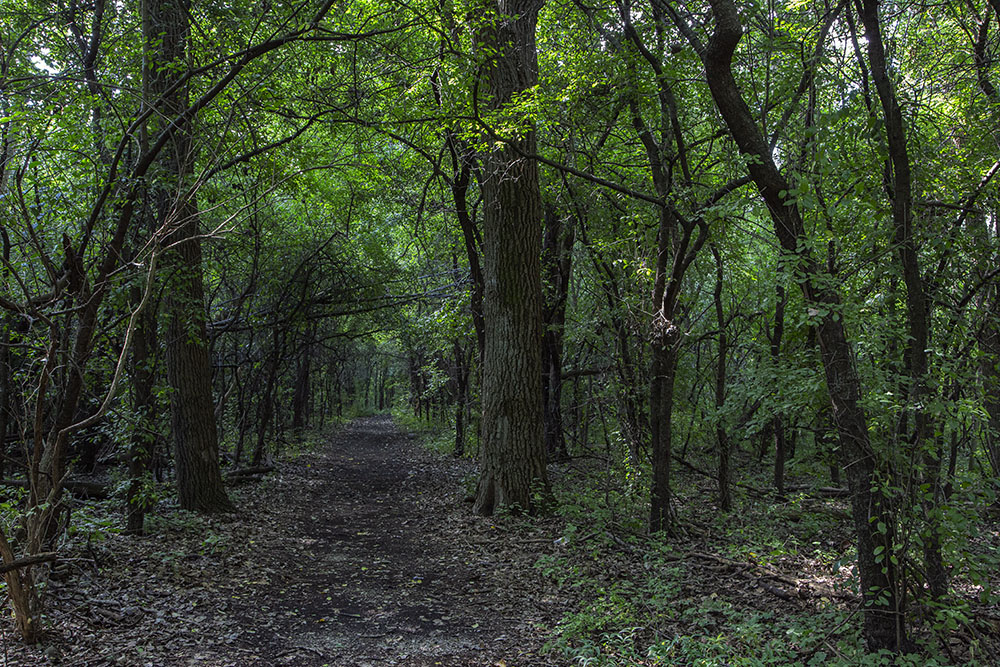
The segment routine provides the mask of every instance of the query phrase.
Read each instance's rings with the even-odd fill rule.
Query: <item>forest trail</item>
[[[540,553],[556,548],[541,527],[526,524],[521,532],[473,515],[464,499],[463,478],[475,479],[473,462],[428,453],[383,415],[359,420],[333,431],[313,450],[287,460],[261,482],[232,488],[240,511],[236,516],[200,516],[165,506],[150,518],[150,535],[135,538],[113,533],[89,540],[86,548],[68,556],[51,576],[46,591],[47,632],[42,643],[29,648],[5,631],[0,639],[0,666],[128,667],[273,667],[489,666],[524,667],[560,664],[540,655],[545,627],[551,628],[568,603],[552,592],[533,563]]]
[[[453,491],[460,489],[452,461],[435,460],[394,427],[388,416],[362,419],[338,431],[328,445],[298,463],[282,515],[289,537],[275,555],[276,566],[267,586],[253,590],[242,606],[248,625],[258,628],[250,647],[260,664],[328,665],[512,665],[545,664],[530,657],[543,639],[530,629],[528,588],[520,598],[506,581],[519,578],[519,563],[502,563],[471,541],[464,528],[469,509]],[[441,501],[449,499],[460,505],[449,507]],[[450,481],[452,494],[442,483]]]

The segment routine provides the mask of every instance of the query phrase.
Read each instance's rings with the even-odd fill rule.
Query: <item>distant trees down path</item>
[[[0,0],[0,482],[10,496],[0,509],[0,568],[17,631],[29,642],[40,639],[45,577],[73,535],[79,489],[100,489],[119,510],[106,521],[139,536],[165,500],[195,512],[238,512],[225,486],[269,468],[289,444],[366,411],[385,411],[449,429],[447,449],[479,461],[472,511],[482,515],[590,511],[585,499],[601,497],[616,528],[645,534],[643,545],[681,545],[695,515],[716,517],[720,531],[752,503],[779,510],[809,497],[846,497],[851,512],[848,554],[856,575],[861,637],[869,651],[907,652],[932,627],[943,636],[968,620],[970,605],[996,603],[996,554],[989,527],[1000,490],[1000,56],[1000,6],[994,1],[945,2],[935,13],[915,4],[868,0],[750,5],[736,2],[479,0],[405,3],[144,0],[133,3]],[[711,480],[709,494],[691,484],[689,473]]]

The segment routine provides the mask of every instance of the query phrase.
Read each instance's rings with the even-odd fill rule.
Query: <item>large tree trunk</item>
[[[227,496],[219,467],[218,441],[211,381],[211,362],[206,335],[200,247],[195,237],[197,230],[197,215],[185,225],[187,239],[177,249],[178,256],[167,302],[168,322],[166,349],[167,380],[170,387],[171,424],[174,441],[178,494],[181,508],[204,512],[227,512],[235,509]]]
[[[484,310],[485,329],[482,388],[483,400],[481,470],[474,510],[487,515],[502,507],[531,511],[534,507],[534,491],[548,492],[542,418],[541,373],[541,290],[540,267],[542,207],[536,163],[522,155],[535,153],[535,134],[531,129],[507,143],[500,143],[484,156],[483,217]],[[487,3],[492,23],[480,36],[486,49],[497,51],[486,63],[492,109],[508,105],[516,94],[531,88],[537,81],[535,29],[541,0],[501,0]]]
[[[805,277],[801,285],[807,304],[820,314],[818,330],[822,359],[834,418],[839,434],[851,496],[854,525],[857,538],[858,570],[865,603],[863,635],[870,650],[901,650],[905,640],[901,595],[894,565],[886,555],[894,553],[894,523],[888,499],[879,491],[881,481],[877,474],[877,458],[870,443],[866,416],[861,404],[861,385],[840,313],[839,296],[824,279],[821,268],[809,250],[801,214],[794,202],[787,201],[790,185],[775,165],[771,151],[743,98],[732,71],[732,58],[743,31],[736,6],[731,0],[709,0],[713,10],[714,32],[706,47],[692,39],[703,61],[711,94],[741,152],[752,157],[748,164],[748,171],[769,210],[781,249],[796,261],[796,270]]]
[[[143,7],[143,27],[146,60],[144,72],[146,101],[157,110],[149,122],[155,126],[167,119],[179,119],[170,130],[170,139],[158,158],[157,180],[151,184],[157,215],[170,251],[166,254],[168,327],[166,345],[166,360],[179,499],[181,508],[207,512],[230,511],[234,509],[225,492],[218,462],[218,443],[211,383],[212,368],[205,322],[205,302],[197,204],[187,182],[193,168],[192,125],[189,117],[180,115],[187,107],[187,90],[181,79],[187,67],[188,17],[188,0],[145,0]]]

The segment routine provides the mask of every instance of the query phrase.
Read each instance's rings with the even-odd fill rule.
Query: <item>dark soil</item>
[[[81,560],[66,562],[53,572],[46,596],[50,631],[43,645],[27,649],[7,634],[0,649],[0,665],[333,665],[337,666],[398,665],[555,665],[540,655],[545,631],[565,610],[558,597],[545,594],[546,585],[531,564],[538,554],[557,547],[538,522],[501,530],[488,520],[473,516],[463,496],[463,477],[472,473],[470,463],[432,455],[397,430],[388,417],[372,417],[339,429],[317,450],[284,463],[262,483],[240,487],[236,499],[242,510],[238,517],[201,517],[174,510],[155,522],[151,536],[140,538],[118,536],[88,545]]]
[[[473,462],[428,453],[384,417],[371,417],[330,432],[310,451],[289,458],[263,479],[230,489],[240,514],[209,517],[183,512],[165,500],[150,519],[148,537],[129,537],[117,533],[105,517],[122,515],[112,502],[79,502],[72,517],[77,533],[61,549],[62,559],[45,578],[47,636],[42,644],[27,648],[11,635],[11,623],[0,623],[0,665],[129,666],[442,666],[532,667],[579,664],[596,649],[616,664],[644,664],[648,646],[700,647],[704,638],[720,637],[735,654],[754,655],[755,647],[778,647],[805,663],[822,651],[829,656],[856,643],[858,598],[850,579],[851,545],[845,502],[837,499],[803,499],[780,504],[757,492],[742,499],[742,510],[721,518],[706,499],[714,494],[710,474],[679,475],[678,511],[685,518],[678,535],[658,542],[641,535],[641,505],[620,494],[598,457],[584,457],[549,467],[550,479],[565,501],[557,518],[476,517],[465,497],[476,475]],[[963,664],[974,645],[984,664],[1000,664],[1000,620],[995,609],[975,603],[975,591],[955,588],[970,603],[974,622],[938,639],[915,627],[941,646],[949,664]],[[692,652],[681,652],[656,664],[692,664]],[[983,530],[986,548],[997,549],[994,527]],[[572,500],[588,489],[599,507]],[[560,619],[568,619],[574,631],[560,637]],[[541,649],[555,639],[552,653]]]

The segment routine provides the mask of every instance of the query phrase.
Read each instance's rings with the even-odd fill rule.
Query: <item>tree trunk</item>
[[[150,465],[156,440],[155,433],[156,398],[153,390],[154,374],[154,357],[157,343],[155,310],[147,308],[141,314],[133,339],[131,373],[133,396],[133,407],[136,423],[131,439],[128,457],[129,485],[126,494],[125,512],[126,516],[126,534],[141,535],[144,531],[144,518],[151,506],[144,489],[150,470]],[[142,297],[139,288],[133,288],[132,302],[137,305]]]
[[[229,511],[235,509],[226,494],[218,462],[218,442],[211,385],[212,371],[205,322],[205,306],[198,208],[188,183],[193,166],[192,122],[186,116],[172,127],[170,139],[157,159],[160,166],[157,180],[151,184],[158,222],[165,233],[165,245],[171,248],[164,256],[168,278],[166,306],[168,317],[166,348],[167,381],[171,388],[170,406],[179,499],[181,508],[206,512]],[[179,116],[187,107],[187,90],[181,81],[187,66],[188,21],[189,9],[187,0],[145,0],[143,7],[143,29],[145,44],[144,80],[147,103],[157,110],[149,122],[154,127]]]
[[[4,312],[0,317],[0,478],[4,477],[7,452],[6,444],[8,431],[13,421],[10,396],[11,392],[11,378],[12,374],[10,344],[14,318],[9,312]],[[2,240],[2,249],[3,265],[0,269],[0,288],[5,293],[9,293],[9,272],[11,243],[6,229],[0,227],[0,240]]]
[[[788,454],[786,446],[786,432],[783,418],[779,414],[771,420],[768,433],[773,435],[775,458],[774,458],[773,481],[777,497],[782,499],[785,495],[785,467]],[[776,303],[773,329],[768,336],[771,361],[776,369],[779,365],[784,334],[784,315],[787,299],[785,288],[781,283],[783,270],[779,261],[777,271],[777,283],[775,287]]]
[[[779,416],[771,420],[775,455],[773,473],[773,483],[777,498],[782,499],[785,497],[785,465],[788,452],[786,447],[787,443],[786,434],[783,421]]]
[[[941,551],[941,531],[938,508],[943,498],[940,439],[930,437],[934,430],[924,407],[928,400],[927,374],[929,369],[928,350],[930,334],[930,303],[925,292],[913,228],[911,174],[904,121],[889,74],[879,19],[879,0],[864,0],[861,9],[872,75],[884,115],[886,137],[889,155],[886,176],[891,195],[894,236],[893,240],[906,289],[906,316],[908,339],[904,365],[908,373],[907,412],[913,412],[914,431],[910,434],[901,434],[923,461],[921,485],[930,489],[930,496],[923,499],[926,527],[922,536],[927,581],[932,597],[941,598],[947,594],[948,580]]]
[[[474,510],[487,516],[502,507],[524,511],[535,510],[534,491],[548,495],[542,416],[541,377],[541,289],[540,266],[542,207],[536,163],[521,154],[535,154],[535,137],[532,129],[506,143],[497,144],[484,156],[483,219],[484,308],[485,332],[483,361],[481,470]],[[509,104],[516,94],[529,89],[537,82],[535,29],[542,2],[538,0],[501,0],[488,2],[491,23],[479,35],[486,49],[497,52],[485,65],[490,91],[490,107],[495,110]]]
[[[197,232],[197,216],[193,215],[182,235],[187,239],[177,247],[176,271],[171,278],[167,302],[168,318],[166,349],[167,382],[170,387],[171,429],[173,434],[178,493],[181,509],[204,512],[227,512],[235,510],[226,493],[219,466],[218,442],[211,385],[211,366],[204,319],[204,298],[201,271],[201,251],[195,236]]]
[[[722,287],[724,275],[722,258],[714,242],[710,247],[716,263],[716,279],[713,295],[718,331],[718,357],[716,369],[715,397],[716,419],[716,438],[718,450],[718,500],[720,509],[725,512],[732,510],[730,470],[730,445],[725,421],[722,416],[726,395],[726,388],[728,341],[722,301]]]
[[[297,365],[296,379],[293,398],[293,414],[292,427],[294,431],[299,431],[304,427],[310,389],[311,353],[311,347],[307,345]],[[379,409],[382,409],[380,392],[380,402]]]
[[[640,394],[640,370],[632,352],[632,335],[623,316],[619,314],[623,300],[622,291],[611,266],[587,238],[586,227],[582,219],[578,223],[581,241],[588,248],[596,274],[602,286],[610,315],[610,327],[615,336],[615,370],[620,390],[617,402],[617,409],[622,431],[628,450],[629,462],[635,468],[640,465],[644,448],[642,439],[645,429],[643,425],[643,413]],[[574,389],[575,405],[580,409],[579,382],[575,380]],[[587,437],[579,437],[580,442],[587,444]],[[576,423],[580,425],[582,417],[577,414]]]
[[[830,287],[809,248],[800,211],[794,201],[787,201],[791,187],[774,162],[772,153],[742,96],[732,70],[732,58],[743,31],[736,6],[731,0],[709,0],[713,11],[714,31],[706,47],[692,40],[704,64],[710,92],[740,151],[752,157],[746,166],[772,217],[775,234],[784,252],[794,259],[797,271],[804,276],[801,286],[808,306],[813,308],[820,319],[818,330],[822,359],[834,418],[839,434],[851,496],[854,525],[857,538],[858,569],[864,600],[863,635],[870,650],[901,650],[905,641],[901,594],[894,565],[888,557],[894,553],[894,521],[889,502],[879,489],[884,480],[877,473],[877,458],[869,440],[867,418],[861,405],[861,385],[840,313],[839,295]]]
[[[257,424],[257,439],[251,459],[251,466],[261,466],[266,451],[267,435],[274,413],[274,395],[277,377],[278,357],[282,346],[281,342],[282,338],[275,327],[272,338],[273,344],[267,368],[267,377],[265,387],[259,399],[256,418]]]
[[[466,351],[457,337],[453,343],[453,352],[455,363],[456,398],[455,405],[455,437],[453,453],[457,458],[465,455],[465,435],[466,425],[465,416],[469,406],[469,382],[471,371],[471,365]]]
[[[650,398],[650,417],[653,463],[649,527],[650,532],[670,531],[672,523],[671,510],[671,494],[672,412],[678,356],[679,334],[675,325],[663,319],[654,323],[655,328],[653,333]]]
[[[983,380],[984,406],[988,416],[985,440],[987,453],[994,477],[1000,480],[1000,285],[994,285],[986,296],[986,322],[979,337],[979,346],[983,353],[981,364],[981,373]]]
[[[565,460],[568,454],[563,427],[561,404],[564,328],[570,275],[572,268],[572,252],[574,241],[573,227],[565,228],[554,207],[546,207],[542,254],[543,308],[542,361],[543,366],[542,385],[544,411],[543,416],[546,452],[550,460]]]

